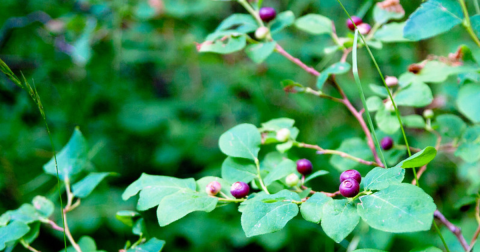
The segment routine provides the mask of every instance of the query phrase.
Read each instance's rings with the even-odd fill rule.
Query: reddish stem
[[[458,227],[457,227],[447,220],[443,214],[437,210],[434,213],[434,217],[435,217],[440,221],[456,236],[458,240],[461,244],[465,251],[470,251],[470,248],[468,244],[463,236],[460,228]]]

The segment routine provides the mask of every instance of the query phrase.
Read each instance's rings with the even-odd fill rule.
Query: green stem
[[[359,197],[372,194],[372,192],[370,191],[363,191],[365,192],[361,192],[354,197],[349,199],[350,202],[352,202],[359,198]]]
[[[259,161],[256,157],[255,159],[255,164],[257,168],[257,176],[261,185],[261,186],[263,190],[266,194],[270,194],[262,179],[260,172],[260,166]]]
[[[245,201],[247,199],[232,199],[222,198],[218,198],[218,201],[225,202],[229,202],[240,203]]]
[[[250,5],[246,0],[238,0],[239,3],[253,16],[259,25],[260,27],[264,27],[263,21],[261,19],[259,15]]]
[[[472,27],[468,11],[464,0],[459,0],[460,5],[461,5],[464,16],[465,16],[464,21],[464,25],[467,31],[475,43],[480,47],[480,41],[473,30]],[[478,6],[478,3],[476,3],[476,6]],[[476,2],[476,0],[473,1]],[[477,11],[478,13],[478,8]]]
[[[434,220],[433,223],[433,224],[438,234],[439,235],[442,242],[447,252],[451,252],[450,251],[443,237],[443,236],[440,231],[438,227],[435,222]]]

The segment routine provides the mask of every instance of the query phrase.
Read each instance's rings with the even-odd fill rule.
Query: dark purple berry
[[[361,182],[361,178],[362,178],[360,173],[356,170],[345,170],[340,176],[340,182],[344,182],[342,181],[349,179],[353,179],[357,181],[359,183]]]
[[[347,27],[352,31],[356,30],[355,29],[355,28],[354,24],[358,26],[359,24],[363,23],[362,19],[356,16],[352,16],[350,20],[349,18],[347,21]],[[353,19],[353,24],[352,22]]]
[[[390,150],[393,146],[394,142],[392,138],[390,137],[385,137],[381,140],[380,144],[383,150]]]
[[[360,190],[359,183],[354,179],[347,179],[342,182],[341,183],[339,189],[340,193],[345,197],[349,198],[354,197],[359,193],[359,188]]]
[[[233,196],[238,199],[239,198],[243,198],[248,195],[250,189],[248,185],[249,184],[247,184],[243,182],[235,182],[231,187],[231,191],[230,191],[232,195]]]
[[[312,167],[313,169],[312,163],[307,159],[301,159],[297,161],[297,170],[300,174],[305,175],[306,175],[312,172]]]
[[[275,19],[276,15],[276,12],[274,8],[270,7],[262,7],[259,11],[259,15],[262,20],[262,21],[267,22],[271,21],[271,20]]]

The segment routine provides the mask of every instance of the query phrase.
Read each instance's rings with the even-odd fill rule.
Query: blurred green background
[[[120,196],[126,186],[145,173],[197,179],[207,175],[220,176],[220,166],[225,157],[218,149],[218,138],[223,132],[239,123],[259,124],[273,118],[286,117],[294,118],[300,131],[299,140],[332,149],[337,148],[343,139],[363,135],[356,121],[345,108],[334,103],[306,95],[285,94],[279,81],[290,79],[314,87],[315,79],[279,55],[272,55],[260,66],[250,61],[243,52],[223,56],[197,53],[195,43],[200,43],[221,21],[233,13],[246,13],[235,1],[186,0],[112,1],[88,0],[71,1],[49,0],[1,0],[0,5],[0,57],[18,74],[22,73],[35,84],[41,97],[57,151],[66,143],[77,125],[89,141],[93,170],[118,172],[120,176],[108,179],[70,215],[69,224],[75,237],[88,234],[95,238],[100,249],[117,252],[128,239],[134,239],[127,227],[114,218],[117,210],[134,209],[135,199],[123,202]],[[1,74],[0,84],[0,213],[30,201],[36,195],[45,195],[58,204],[55,178],[43,173],[42,166],[53,156],[40,114],[26,93]],[[301,248],[305,251],[345,251],[348,242],[337,244],[325,236],[320,226],[295,218],[280,232],[246,239],[240,225],[240,215],[231,204],[208,213],[194,213],[164,228],[158,228],[154,210],[144,212],[150,234],[167,241],[165,251],[297,251]],[[419,43],[385,44],[383,49],[374,51],[384,73],[396,76],[406,71],[409,64],[423,60],[429,54],[447,55],[469,39],[460,26],[445,34]],[[445,204],[444,214],[463,227],[468,241],[475,228],[472,209],[457,210],[450,206],[463,194],[452,156],[440,155],[433,164],[438,166],[438,172],[425,174],[420,181],[441,209]],[[319,70],[339,60],[339,53],[332,58],[324,57],[323,48],[334,43],[327,36],[311,36],[291,27],[274,36],[287,51]],[[392,235],[360,225],[354,233],[366,238],[359,240],[359,247],[372,247],[403,251],[411,249],[413,244],[440,244],[434,233]],[[320,13],[335,21],[339,35],[346,35],[345,15],[335,0],[308,0],[284,1],[265,0],[263,5],[275,7],[279,11],[292,10],[297,17],[309,13]],[[311,150],[291,152],[291,157],[306,157],[312,160],[316,169],[328,170],[331,174],[316,179],[314,190],[337,191],[339,173],[328,163],[329,157],[317,156]],[[63,247],[62,234],[43,226],[40,237],[32,244],[41,251],[58,251]],[[457,88],[454,78],[441,85],[434,86],[434,93],[446,96],[445,112],[452,111]],[[363,84],[379,83],[379,79],[366,54],[362,49],[360,67]],[[339,76],[339,82],[357,107],[361,105],[351,74]],[[422,147],[435,142],[434,136],[418,131],[407,131],[414,146]],[[422,1],[402,1],[407,16],[419,6]],[[345,1],[346,8],[353,14],[359,9],[364,1]],[[453,252],[459,246],[454,236],[443,230]],[[364,19],[373,21],[370,10]],[[327,84],[325,92],[335,92]],[[13,251],[26,251],[19,246]]]

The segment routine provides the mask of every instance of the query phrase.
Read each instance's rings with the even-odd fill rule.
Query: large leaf
[[[437,116],[436,119],[436,126],[438,126],[437,130],[442,136],[452,138],[457,138],[461,136],[463,132],[466,128],[466,123],[458,116],[451,114],[442,114],[444,115]]]
[[[246,36],[242,34],[236,33],[226,32],[225,34],[221,33],[216,33],[216,35],[225,35],[213,41],[207,41],[201,44],[200,47],[199,52],[210,52],[222,54],[229,54],[243,49],[246,45]]]
[[[256,63],[260,63],[262,62],[270,56],[273,52],[275,48],[276,44],[276,42],[272,41],[273,42],[269,42],[254,44],[248,45],[245,50],[246,53],[249,58]]]
[[[404,37],[411,40],[416,41],[428,38],[445,32],[459,24],[463,21],[463,14],[459,3],[455,0],[428,0],[421,5],[409,18],[404,29]]]
[[[270,172],[266,177],[265,175],[264,181],[265,185],[269,185],[276,180],[278,180],[284,178],[290,174],[294,173],[296,170],[296,163],[293,161],[289,159],[285,159],[277,165],[277,167]]]
[[[331,198],[326,196],[325,194],[321,193],[315,193],[304,203],[301,205],[300,210],[302,217],[306,220],[318,224],[322,218],[323,214],[323,207],[333,199]]]
[[[28,233],[30,229],[28,225],[24,223],[17,221],[13,221],[15,222],[12,222],[6,226],[2,227],[0,227],[0,250],[1,250],[5,249],[6,245],[7,241],[8,242],[14,241],[19,239]]]
[[[231,183],[236,183],[234,182],[241,181],[247,183],[253,180],[257,176],[257,172],[255,164],[250,160],[239,158],[227,157],[222,165],[222,178]]]
[[[383,231],[396,233],[421,231],[430,230],[433,219],[433,214],[436,209],[433,199],[420,188],[410,184],[397,184],[391,186],[376,193],[369,195],[360,197],[361,204],[357,206],[358,213],[364,221],[372,227]]]
[[[77,174],[82,171],[87,163],[88,159],[88,149],[87,142],[78,128],[75,128],[74,132],[72,136],[66,146],[56,155],[58,167],[58,171],[60,179],[64,180]],[[48,163],[43,166],[46,173],[56,176],[57,174],[53,157]]]
[[[287,223],[290,220],[297,215],[299,210],[297,204],[290,202],[293,200],[300,201],[300,197],[295,193],[285,190],[272,195],[265,195],[255,200],[246,200],[246,205],[242,212],[241,221],[242,227],[247,237],[275,232],[281,230]]]
[[[127,252],[161,252],[165,244],[165,241],[156,239],[157,238],[153,237],[145,243],[137,246],[126,251]]]
[[[184,193],[179,193],[170,195],[163,198],[159,205],[157,209],[157,216],[159,224],[162,227],[167,225],[181,218],[194,211],[202,211],[209,212],[215,209],[216,205],[218,201],[218,198],[209,196],[205,194],[203,194],[196,192],[188,191]]]
[[[260,134],[258,130],[254,125],[248,124],[241,124],[232,128],[220,136],[219,145],[221,151],[225,154],[229,156],[249,159],[254,160],[256,159],[259,151],[260,150],[261,138]]]
[[[326,17],[321,15],[315,14],[308,14],[306,15],[301,17],[296,20],[295,25],[298,28],[304,31],[309,33],[318,35],[321,34],[328,34],[332,33],[333,29],[332,30],[333,25],[332,21]]]
[[[370,159],[373,156],[366,142],[359,138],[351,138],[343,141],[339,148],[336,150],[347,153],[353,156],[366,160]],[[359,163],[355,161],[348,159],[342,157],[338,155],[333,155],[330,159],[330,164],[340,171],[343,171],[355,168]]]
[[[433,147],[429,146],[418,152],[406,159],[398,163],[395,167],[404,168],[411,168],[420,167],[427,164],[434,159],[437,153],[437,150]]]
[[[387,169],[378,167],[373,169],[363,178],[362,182],[364,186],[365,190],[379,190],[384,189],[388,187],[393,184],[399,184],[403,181],[405,173],[404,169],[400,167],[395,167]]]
[[[125,200],[135,195],[140,191],[140,197],[137,206],[137,210],[146,210],[155,206],[159,204],[163,198],[169,195],[175,194],[181,191],[190,190],[195,191],[196,187],[196,184],[193,178],[185,179],[180,179],[171,177],[163,176],[150,175],[143,173],[140,178],[127,187],[127,188],[121,197]]]
[[[279,13],[270,25],[270,30],[272,34],[276,33],[282,30],[286,27],[291,25],[294,23],[295,19],[294,13],[291,11],[284,11],[286,12]]]
[[[460,144],[455,153],[455,155],[460,157],[467,162],[472,163],[480,160],[480,125],[475,125],[477,126],[472,126],[467,129],[462,136]]]
[[[468,84],[461,87],[457,97],[456,103],[460,112],[473,122],[476,123],[480,123],[480,98],[479,100],[480,94],[480,84]]]
[[[358,216],[356,206],[352,203],[345,199],[341,200],[333,200],[324,205],[323,210],[323,215],[321,225],[326,234],[336,242],[339,243],[349,235],[354,229],[357,225],[359,221],[360,217]]]
[[[340,62],[332,65],[327,68],[321,72],[320,76],[318,76],[316,85],[319,90],[322,89],[323,86],[326,81],[331,74],[342,74],[346,73],[351,69],[351,65],[349,63],[345,62]]]
[[[95,173],[97,172],[93,172],[89,174],[84,178],[78,182],[74,183],[72,187],[72,192],[76,197],[81,198],[87,197],[98,185],[103,179],[109,175],[113,174],[108,172]]]
[[[404,106],[423,107],[430,104],[433,100],[432,92],[429,86],[424,83],[420,82],[415,82],[406,88],[399,91],[396,95],[394,99],[398,106]]]

